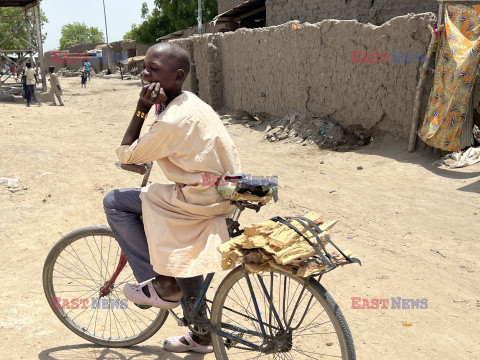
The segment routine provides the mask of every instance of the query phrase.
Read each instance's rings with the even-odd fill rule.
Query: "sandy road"
[[[333,230],[333,237],[341,246],[351,249],[364,263],[363,267],[353,266],[343,268],[325,276],[324,284],[341,307],[354,336],[358,359],[478,359],[478,339],[480,335],[480,264],[477,257],[480,252],[480,165],[450,172],[433,166],[434,156],[420,153],[406,154],[404,145],[391,138],[376,139],[371,145],[353,152],[342,153],[318,150],[315,146],[265,142],[260,131],[233,124],[228,128],[240,152],[245,172],[255,174],[278,174],[282,186],[279,203],[268,206],[258,214],[248,213],[242,219],[243,223],[264,220],[275,215],[295,215],[314,210],[341,221]],[[17,177],[22,180],[17,192],[0,185],[0,276],[3,286],[0,301],[0,359],[199,359],[204,357],[196,354],[171,354],[163,351],[159,343],[161,339],[183,331],[170,318],[155,337],[131,349],[103,349],[87,343],[66,329],[54,316],[44,297],[41,281],[43,263],[50,248],[61,236],[78,227],[106,223],[101,206],[103,196],[112,188],[138,185],[140,177],[116,169],[114,152],[130,119],[139,89],[135,81],[93,79],[86,89],[80,89],[79,79],[61,79],[65,90],[66,107],[26,107],[22,104],[0,104],[0,177]],[[364,299],[389,299],[389,309],[352,309],[352,296]],[[407,299],[428,299],[428,309],[391,309],[391,297]],[[162,180],[163,176],[157,168],[152,174],[152,180]],[[405,327],[402,321],[410,321],[413,326]]]

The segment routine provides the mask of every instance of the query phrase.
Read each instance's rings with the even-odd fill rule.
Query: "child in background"
[[[82,71],[81,74],[81,85],[82,89],[84,86],[86,89],[87,75],[85,71],[84,71]]]

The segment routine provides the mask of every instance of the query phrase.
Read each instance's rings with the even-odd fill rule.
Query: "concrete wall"
[[[248,0],[218,0],[218,13],[221,14],[241,4]]]
[[[438,13],[438,2],[435,0],[349,0],[347,4],[344,0],[329,0],[325,1],[309,0],[266,0],[267,26],[278,25],[293,20],[298,20],[301,22],[319,22],[326,19],[337,19],[342,20],[355,19],[361,22],[369,22],[373,24],[379,25],[395,17],[412,13],[420,13],[429,12]]]
[[[292,29],[292,23],[260,29],[243,29],[223,34],[208,34],[181,40],[184,47],[192,44],[199,96],[216,108],[223,106],[236,110],[243,110],[253,114],[266,113],[276,116],[282,116],[293,110],[312,116],[327,115],[348,130],[363,129],[372,129],[391,132],[405,139],[408,135],[416,86],[418,81],[418,54],[426,52],[431,35],[426,25],[435,21],[435,15],[428,13],[398,17],[380,26],[351,21],[327,20],[314,24],[301,24],[298,30]],[[390,54],[395,51],[417,54],[417,60],[408,59],[408,63],[394,62]],[[426,85],[422,102],[424,107],[428,99],[429,89]],[[379,53],[386,53],[382,60]]]

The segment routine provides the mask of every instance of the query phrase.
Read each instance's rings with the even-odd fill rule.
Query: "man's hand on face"
[[[139,101],[145,106],[150,107],[156,104],[166,103],[167,97],[160,83],[155,82],[148,84],[144,85],[140,93],[140,97]]]

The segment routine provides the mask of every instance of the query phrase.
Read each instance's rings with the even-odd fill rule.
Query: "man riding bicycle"
[[[221,176],[226,173],[239,173],[241,169],[238,153],[226,129],[213,109],[195,95],[181,89],[190,69],[189,55],[179,46],[169,43],[161,43],[151,47],[146,54],[141,78],[144,85],[133,116],[120,146],[116,152],[121,163],[127,164],[157,161],[166,176],[173,184],[151,184],[144,188],[117,189],[108,193],[104,199],[104,207],[108,222],[130,265],[138,284],[130,283],[125,286],[124,291],[126,298],[138,305],[147,305],[168,309],[179,306],[182,295],[190,305],[203,285],[203,275],[221,270],[221,256],[216,247],[229,239],[225,218],[233,212],[234,207],[218,194],[214,184],[201,182],[205,175]],[[168,338],[163,345],[166,350],[180,352],[191,350],[204,353],[213,351],[209,336],[194,332],[187,335]],[[161,102],[165,108],[144,136],[139,137],[144,122],[151,107]]]

